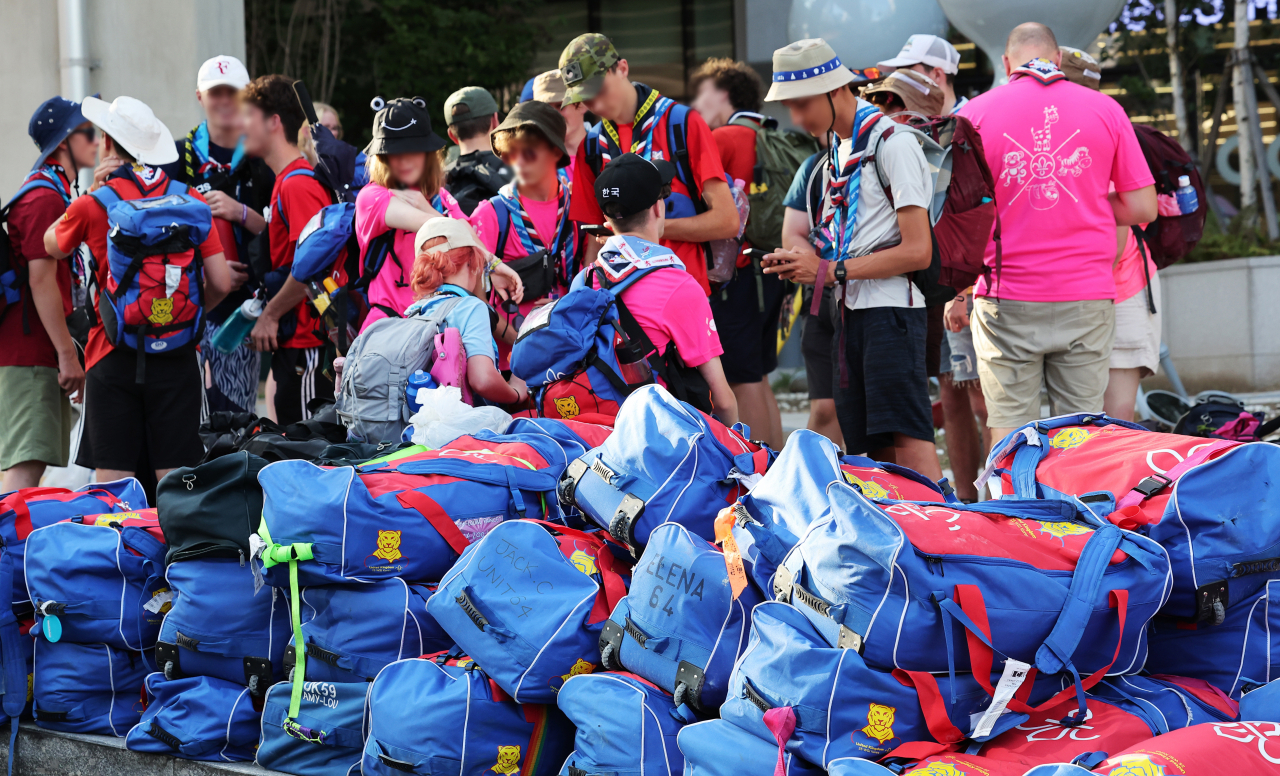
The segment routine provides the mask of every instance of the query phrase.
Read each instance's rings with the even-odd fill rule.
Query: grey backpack
[[[375,442],[399,439],[410,418],[404,392],[409,378],[417,370],[428,369],[435,356],[435,336],[442,330],[444,319],[460,300],[456,295],[431,308],[429,313],[404,318],[388,317],[376,321],[356,337],[347,354],[342,376],[342,385],[336,401],[337,414],[348,430],[349,440]]]

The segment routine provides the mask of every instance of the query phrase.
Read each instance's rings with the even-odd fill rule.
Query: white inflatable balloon
[[[808,38],[823,38],[830,44],[845,65],[851,68],[873,67],[877,62],[895,57],[909,36],[917,33],[945,35],[948,29],[947,18],[936,0],[793,0],[789,20],[789,34],[792,41]]]
[[[996,85],[1006,82],[1001,58],[1009,34],[1016,25],[1032,21],[1043,23],[1052,28],[1060,45],[1085,49],[1118,17],[1127,0],[1093,0],[1071,3],[1049,3],[1042,0],[937,0],[940,6],[957,29],[981,47],[993,64]]]

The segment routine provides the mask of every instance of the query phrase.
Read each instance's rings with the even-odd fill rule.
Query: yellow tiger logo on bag
[[[1073,449],[1083,444],[1097,432],[1090,431],[1083,428],[1064,428],[1054,434],[1049,443],[1052,448],[1063,450]]]
[[[560,677],[564,680],[579,675],[593,673],[595,665],[580,658],[575,663],[567,674]]]
[[[521,753],[521,747],[518,745],[509,745],[505,746],[499,745],[498,750],[497,764],[490,769],[495,773],[507,776],[518,773]]]
[[[967,772],[959,769],[953,764],[942,762],[932,762],[922,769],[917,769],[912,771],[912,776],[966,776]]]
[[[895,737],[892,727],[895,717],[896,708],[880,704],[869,704],[868,723],[861,731],[870,738],[875,738],[881,745]]]
[[[1166,772],[1164,767],[1153,762],[1148,757],[1139,755],[1135,756],[1124,757],[1124,762],[1110,771],[1111,776],[1165,776]]]
[[[569,397],[554,399],[555,407],[563,419],[570,419],[576,417],[580,414],[580,409],[575,397]]]
[[[400,551],[401,537],[401,531],[379,530],[377,540],[378,549],[372,555],[377,558],[390,562],[395,561],[403,557]]]
[[[595,558],[584,550],[578,549],[573,552],[569,559],[574,566],[583,573],[587,575],[593,575],[599,572],[596,563]]]
[[[151,303],[151,312],[147,319],[152,323],[158,325],[165,325],[173,321],[173,298],[158,297],[153,299]]]

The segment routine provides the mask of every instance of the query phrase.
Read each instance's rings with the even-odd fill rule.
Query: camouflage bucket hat
[[[599,92],[604,80],[604,74],[621,59],[610,40],[604,35],[597,33],[588,33],[575,38],[563,51],[559,60],[559,66],[566,88],[563,105],[572,105],[592,98]]]

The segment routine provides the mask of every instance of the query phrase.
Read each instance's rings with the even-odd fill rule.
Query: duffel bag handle
[[[1065,669],[1072,669],[1072,658],[1091,616],[1093,604],[1101,590],[1104,575],[1123,537],[1121,530],[1113,525],[1107,524],[1093,532],[1087,541],[1078,559],[1062,610],[1050,634],[1036,652],[1035,663],[1040,670],[1055,674]],[[1123,643],[1124,632],[1122,623],[1119,639]]]
[[[944,745],[954,744],[964,739],[965,735],[951,720],[947,712],[947,703],[942,696],[935,677],[927,672],[909,671],[901,669],[893,669],[892,674],[900,683],[917,691],[920,707],[930,734],[935,740]]]
[[[403,507],[419,512],[449,545],[452,550],[460,556],[469,545],[469,541],[441,506],[427,495],[417,490],[408,490],[397,494],[397,500]]]
[[[594,612],[592,622],[597,622],[608,617],[617,605],[627,594],[627,584],[618,570],[618,562],[604,539],[597,534],[591,534],[556,523],[542,520],[525,520],[540,525],[554,533],[589,543],[596,551],[596,565],[602,580],[603,602],[606,608],[602,618],[597,619]],[[601,599],[597,597],[596,611],[600,608]]]
[[[1136,507],[1148,498],[1155,495],[1176,481],[1189,470],[1204,463],[1212,456],[1229,448],[1237,446],[1242,443],[1229,440],[1219,440],[1199,446],[1184,459],[1161,475],[1156,473],[1146,478],[1118,500],[1116,504],[1116,512],[1126,507]]]

